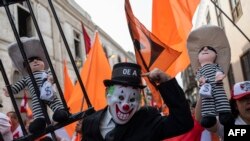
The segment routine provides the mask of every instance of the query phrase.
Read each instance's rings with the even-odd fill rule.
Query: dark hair
[[[8,114],[11,118],[18,119],[17,115],[15,111],[11,111],[7,112],[7,116]]]
[[[232,113],[234,118],[238,118],[237,117],[239,114],[239,112],[237,108],[236,101],[237,100],[231,99],[229,101]]]
[[[23,63],[23,67],[26,68],[28,66],[26,65],[28,62],[28,64],[36,59],[37,60],[41,60],[41,61],[43,60],[39,57],[35,56],[28,58],[27,62],[28,61],[26,64],[25,60]]]
[[[216,53],[214,54],[217,54],[217,52],[213,47],[207,46],[206,46],[202,47],[199,51],[199,53],[206,47],[207,47],[207,49],[212,51]]]

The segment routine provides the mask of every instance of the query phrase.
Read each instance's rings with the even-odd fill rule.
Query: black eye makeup
[[[30,63],[34,61],[35,60],[43,61],[42,60],[40,57],[31,57],[29,58],[28,59],[29,64]]]
[[[201,48],[199,52],[199,53],[203,50],[204,50],[205,47],[209,50],[210,50],[216,53],[217,54],[216,50],[212,47],[208,46],[201,47],[203,48]]]

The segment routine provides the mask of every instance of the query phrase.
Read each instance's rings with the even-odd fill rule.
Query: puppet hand
[[[170,76],[169,76],[164,72],[157,68],[156,68],[151,71],[147,73],[141,75],[144,76],[148,76],[149,79],[157,83],[162,83],[170,79]]]
[[[223,80],[225,76],[224,73],[220,72],[216,72],[215,81],[215,82],[222,81]]]
[[[48,75],[47,79],[52,85],[54,82],[54,80],[52,75]]]
[[[206,82],[206,79],[203,75],[200,79],[199,77],[199,84],[202,85]]]
[[[4,94],[6,97],[9,97],[9,94],[6,87],[3,88]]]

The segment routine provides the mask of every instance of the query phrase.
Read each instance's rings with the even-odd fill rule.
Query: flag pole
[[[230,17],[216,4],[214,0],[210,0],[219,11],[233,24],[239,31],[248,41],[249,43],[250,41],[250,40],[242,30],[236,25],[232,19],[230,19]]]

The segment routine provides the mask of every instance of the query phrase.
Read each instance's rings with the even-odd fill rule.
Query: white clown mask
[[[139,108],[140,106],[141,99],[140,90],[142,90],[138,88],[134,88],[130,86],[124,87],[126,86],[118,85],[113,85],[108,88],[107,101],[107,102],[109,106],[110,112],[114,121],[118,124],[124,124],[128,122]]]

